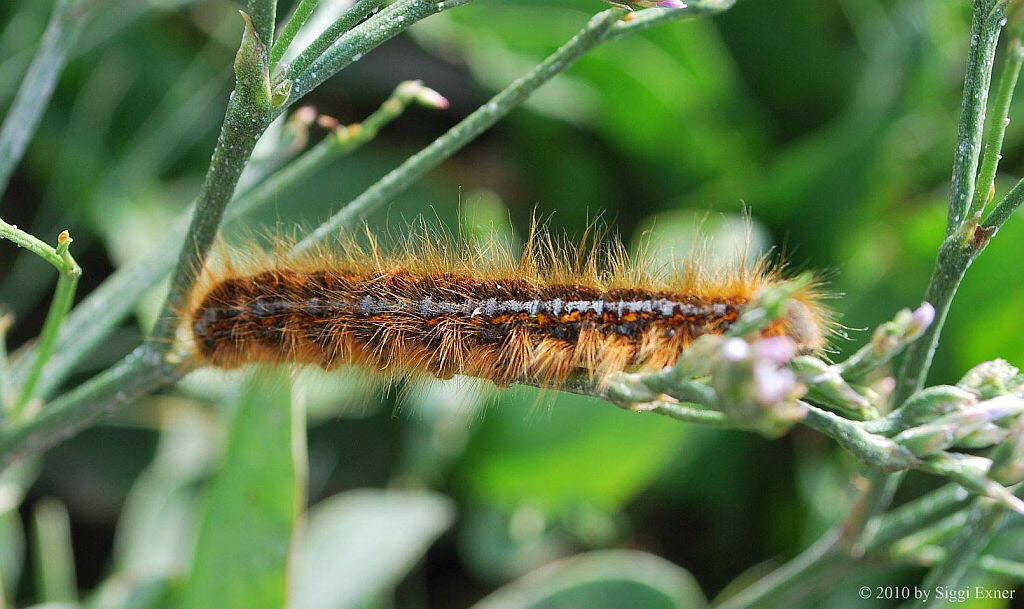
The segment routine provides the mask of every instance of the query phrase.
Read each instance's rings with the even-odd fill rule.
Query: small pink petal
[[[787,336],[778,336],[759,339],[753,343],[754,352],[755,358],[770,361],[776,364],[784,364],[790,361],[796,354],[797,350],[797,346],[794,340]]]
[[[934,320],[936,312],[933,306],[929,302],[925,302],[913,312],[911,324],[914,331],[923,332]]]

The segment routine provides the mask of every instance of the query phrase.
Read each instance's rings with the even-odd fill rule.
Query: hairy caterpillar
[[[222,272],[209,271],[193,293],[186,316],[187,329],[199,358],[206,364],[225,369],[252,362],[313,364],[327,369],[352,362],[395,374],[423,372],[445,379],[457,373],[489,379],[500,386],[518,382],[555,387],[572,374],[584,374],[597,381],[613,371],[651,371],[672,364],[696,336],[724,333],[761,288],[781,278],[780,272],[762,261],[715,273],[702,269],[699,256],[655,276],[637,261],[631,261],[621,246],[565,246],[542,231],[533,231],[520,257],[494,248],[459,244],[424,229],[415,232],[397,252],[385,253],[371,237],[365,247],[348,242],[301,257],[228,263]],[[764,335],[789,335],[805,353],[823,348],[829,322],[815,288],[801,291],[787,316],[767,326]]]

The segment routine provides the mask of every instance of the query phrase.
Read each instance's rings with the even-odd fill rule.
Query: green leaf
[[[289,548],[299,506],[304,499],[302,465],[306,455],[294,449],[303,445],[304,429],[291,395],[291,382],[286,372],[258,371],[245,387],[229,428],[226,453],[221,470],[213,480],[205,514],[201,522],[192,571],[183,594],[182,608],[191,609],[261,609],[280,609],[286,603],[286,578]]]
[[[0,580],[2,587],[2,598],[13,599],[25,564],[25,550],[26,540],[21,518],[18,509],[22,502],[27,488],[33,484],[38,474],[39,464],[38,459],[25,459],[6,468],[0,475]]]
[[[25,541],[20,516],[16,510],[8,510],[0,514],[0,582],[2,582],[2,591],[3,598],[13,598],[22,570],[25,552]]]
[[[607,403],[596,399],[566,394],[538,396],[537,392],[521,389],[502,393],[473,438],[461,468],[462,477],[473,493],[491,503],[507,506],[530,502],[555,510],[565,510],[581,502],[608,508],[616,508],[644,489],[676,453],[689,432],[687,426],[610,407]]]
[[[642,607],[646,609],[685,609],[706,607],[706,600],[695,580],[687,571],[661,558],[644,552],[624,550],[611,550],[584,554],[550,564],[500,589],[475,605],[471,609],[569,609],[583,607],[590,609],[618,609],[624,607]]]
[[[439,494],[423,491],[394,491],[360,490],[338,495],[320,503],[311,511],[308,524],[297,549],[291,604],[292,609],[344,609],[354,607],[394,587],[421,557],[433,541],[450,526],[454,516],[454,508],[449,500]]]
[[[33,510],[34,522],[34,546],[36,581],[36,598],[51,603],[62,603],[66,601],[75,601],[77,596],[77,588],[71,543],[70,520],[64,504],[54,499],[47,498],[38,502]]]

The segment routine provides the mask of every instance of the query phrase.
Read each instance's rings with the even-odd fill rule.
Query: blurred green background
[[[295,607],[470,607],[498,587],[561,558],[592,550],[620,548],[553,566],[545,585],[577,587],[533,606],[513,587],[509,607],[698,606],[743,572],[753,579],[773,561],[792,555],[843,515],[850,504],[856,462],[805,428],[771,443],[746,433],[713,431],[620,410],[590,399],[474,385],[464,380],[385,392],[357,372],[308,373],[296,384],[308,416],[308,473],[273,452],[299,430],[273,401],[280,391],[231,375],[204,371],[50,451],[25,478],[33,481],[22,504],[2,517],[0,566],[9,597],[25,605],[39,599],[32,521],[59,523],[67,506],[78,584],[96,607],[117,607],[216,606],[211,599],[273,598],[282,586],[271,566],[244,591],[229,591],[231,556],[286,554],[296,490],[306,475],[311,516],[291,564]],[[453,227],[460,221],[495,223],[522,235],[534,212],[572,236],[598,215],[630,244],[647,229],[658,242],[684,251],[696,225],[724,256],[731,252],[748,209],[758,250],[784,252],[793,268],[824,272],[844,334],[833,345],[841,355],[866,340],[867,329],[921,300],[943,228],[969,20],[968,1],[747,0],[715,19],[672,24],[600,48],[370,221],[391,231],[422,214]],[[226,100],[241,22],[229,0],[106,0],[92,17],[1,208],[4,219],[49,239],[68,227],[84,271],[80,294],[157,241],[167,221],[187,205],[202,179]],[[347,124],[372,113],[401,79],[422,79],[453,102],[443,113],[414,107],[357,154],[286,193],[248,230],[310,228],[559,45],[604,5],[597,0],[475,0],[473,4],[427,20],[368,55],[305,100]],[[1024,221],[1014,217],[970,271],[952,311],[931,380],[952,383],[973,364],[997,357],[1024,364],[1024,265],[1020,264]],[[53,283],[52,268],[6,245],[0,248],[0,301],[17,313],[12,348],[37,334]],[[0,109],[8,106],[51,9],[45,0],[0,3]],[[78,370],[77,382],[102,369],[137,345],[158,293]],[[998,188],[1003,191],[1020,176],[1023,107],[1014,107]],[[233,484],[266,500],[250,518],[231,502]],[[825,607],[888,605],[856,598],[854,584],[835,590]],[[913,583],[920,571],[862,575],[867,583]],[[911,475],[901,493],[915,496],[935,481]],[[972,601],[971,607],[1006,607],[1005,601]]]

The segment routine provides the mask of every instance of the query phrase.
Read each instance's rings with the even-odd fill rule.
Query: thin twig
[[[0,220],[0,238],[7,239],[43,258],[58,270],[57,286],[32,359],[22,386],[19,399],[10,405],[12,417],[16,419],[22,416],[26,407],[35,396],[36,387],[44,367],[55,349],[58,334],[65,318],[73,303],[78,280],[81,275],[81,269],[70,253],[69,248],[72,240],[67,231],[60,232],[57,247],[53,248],[44,242],[12,225]]]
[[[293,62],[284,77],[292,82],[290,101],[279,109],[279,113],[332,76],[374,49],[407,29],[416,22],[455,6],[436,0],[400,0],[354,27],[350,26],[349,13],[358,10],[355,16],[373,12],[374,4],[363,1],[344,15]],[[320,55],[314,49],[322,44],[321,38],[333,36],[335,25],[340,29],[344,26],[352,27],[335,41],[331,41]]]
[[[860,423],[846,419],[838,415],[805,403],[808,410],[807,415],[802,423],[832,438],[862,461],[871,465],[891,471],[902,470],[916,466],[920,461],[914,454],[890,439],[867,432]]]
[[[320,0],[301,0],[284,26],[278,38],[274,43],[271,49],[269,57],[271,69],[277,64],[286,52],[292,41],[318,5]]]
[[[21,392],[21,396],[12,412],[12,417],[16,419],[23,415],[31,400],[36,397],[36,387],[45,366],[55,349],[58,335],[64,320],[74,301],[78,280],[82,273],[81,269],[69,252],[69,247],[72,240],[67,231],[63,231],[58,237],[58,243],[55,253],[62,261],[58,276],[57,286],[39,337],[34,359]]]
[[[148,344],[140,347],[113,366],[61,397],[49,403],[32,418],[15,423],[0,433],[0,464],[7,464],[17,459],[40,451],[63,439],[70,437],[101,415],[117,410],[133,403],[139,398],[178,380],[192,368],[191,362],[182,355],[153,348]]]
[[[994,182],[999,162],[1006,129],[1009,123],[1009,113],[1012,99],[1024,61],[1024,46],[1017,35],[1011,38],[1005,57],[992,116],[989,120],[977,183],[968,213],[969,217],[981,214],[995,190]]]
[[[963,225],[967,218],[968,207],[974,194],[979,158],[981,152],[987,103],[996,48],[1005,17],[1006,0],[975,0],[970,43],[957,139],[957,147],[954,159],[946,236],[951,236]]]
[[[1005,0],[975,0],[971,40],[952,176],[952,181],[945,239],[940,246],[934,270],[924,297],[935,309],[935,319],[922,336],[909,347],[897,376],[893,400],[899,406],[911,395],[923,387],[949,308],[967,268],[979,250],[972,247],[974,237],[965,239],[962,232],[967,209],[973,195],[984,130],[984,119],[993,62],[1005,11]],[[898,485],[900,473],[891,475],[876,471],[868,475],[869,483],[863,494],[872,500],[861,505],[862,511],[856,519],[860,526],[865,526],[888,507],[893,492],[877,492],[876,484],[892,490]],[[850,536],[857,537],[863,532],[850,528]]]
[[[974,499],[964,488],[956,484],[947,484],[936,490],[903,505],[880,517],[873,535],[868,539],[867,548],[868,553],[881,552],[884,548],[929,524],[963,509],[971,504]]]
[[[991,574],[999,576],[1011,578],[1017,581],[1024,581],[1024,562],[1015,561],[989,555],[985,555],[979,560],[978,566]]]
[[[154,331],[155,340],[164,341],[173,334],[176,318],[199,273],[220,226],[225,208],[232,198],[238,181],[259,137],[270,123],[272,110],[267,49],[254,28],[253,22],[243,13],[245,28],[235,62],[236,85],[229,102],[220,134],[205,179],[195,203],[195,211],[172,278],[170,290],[160,318]]]
[[[295,248],[296,254],[305,251],[352,224],[394,197],[489,128],[521,103],[542,85],[571,65],[586,52],[602,42],[604,34],[626,13],[625,9],[610,9],[598,14],[574,37],[546,59],[457,124],[436,140],[386,175],[309,234]]]
[[[1024,200],[1024,180],[1020,180],[1004,197],[992,210],[981,224],[984,233],[990,238],[996,234],[1001,227],[1016,211]]]
[[[247,0],[246,5],[246,12],[251,19],[255,30],[261,41],[267,45],[271,44],[274,39],[276,20],[276,16],[277,0]]]
[[[359,0],[330,25],[291,62],[286,72],[286,78],[294,79],[306,72],[311,65],[332,45],[343,35],[365,19],[375,11],[383,4],[383,0]],[[284,55],[284,48],[280,52],[280,56]]]

